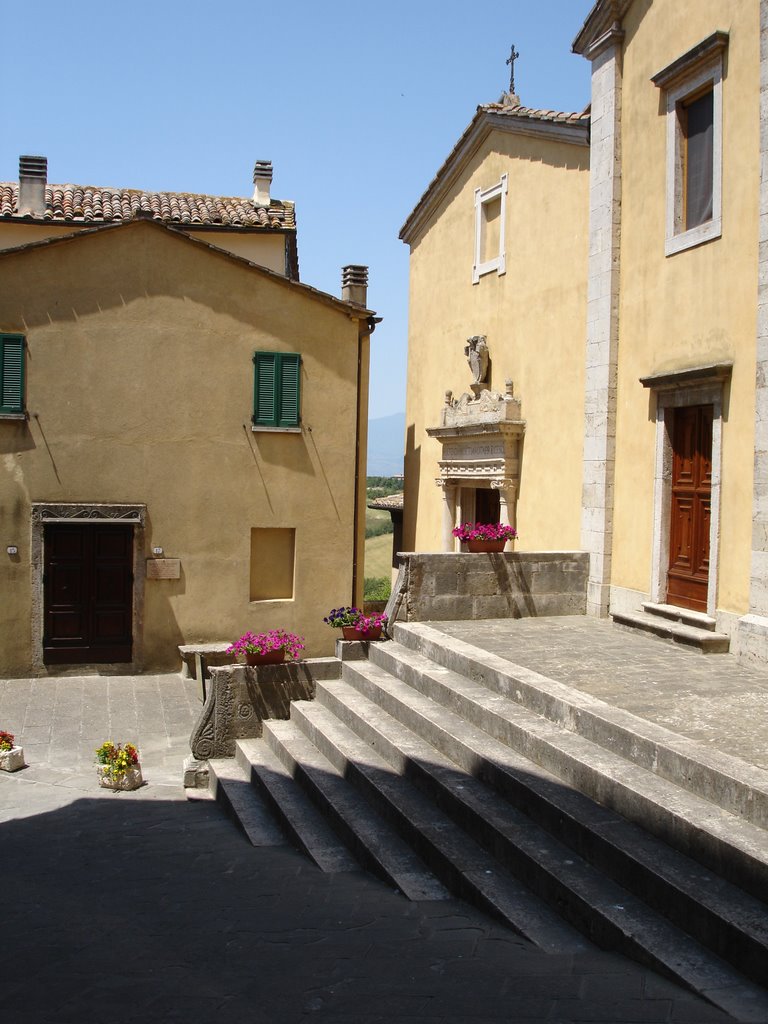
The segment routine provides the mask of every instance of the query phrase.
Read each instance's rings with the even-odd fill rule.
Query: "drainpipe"
[[[357,605],[356,595],[359,582],[358,571],[358,562],[360,546],[359,539],[360,492],[361,480],[361,434],[363,349],[364,340],[374,331],[377,319],[369,315],[364,322],[358,321],[357,369],[356,374],[356,411],[355,444],[353,533],[352,605]],[[348,265],[342,268],[342,299],[365,309],[367,304],[368,267],[360,265]]]

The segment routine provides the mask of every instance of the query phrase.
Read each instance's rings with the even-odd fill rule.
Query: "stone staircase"
[[[257,846],[285,842],[281,829],[325,871],[348,871],[361,864],[415,900],[439,900],[455,894],[477,904],[547,951],[578,953],[596,944],[629,955],[694,989],[740,1021],[768,1020],[768,913],[768,773],[449,636],[423,623],[396,624],[394,641],[370,645],[368,660],[343,661],[341,678],[317,682],[315,701],[294,701],[289,721],[265,721],[262,739],[238,741],[235,759],[210,761],[212,788]]]

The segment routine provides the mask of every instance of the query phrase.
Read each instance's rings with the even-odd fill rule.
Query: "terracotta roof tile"
[[[487,104],[478,107],[478,111],[482,111],[525,120],[547,121],[562,124],[582,124],[589,123],[590,117],[588,110],[580,113],[531,108],[499,102]]]
[[[50,184],[45,187],[45,221],[63,224],[125,222],[140,217],[148,217],[165,223],[189,225],[215,225],[233,228],[248,227],[280,229],[295,229],[295,208],[292,202],[271,201],[269,208],[255,207],[249,199],[242,197],[225,197],[173,192],[146,192],[139,190],[65,184]],[[0,184],[0,217],[24,220],[17,212],[18,184],[5,182]]]
[[[371,500],[367,505],[369,509],[392,511],[403,510],[404,506],[404,493],[400,492],[395,494],[389,495]]]

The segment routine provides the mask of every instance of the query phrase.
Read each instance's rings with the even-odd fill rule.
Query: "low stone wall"
[[[405,592],[398,618],[407,621],[438,621],[585,614],[589,556],[586,552],[507,552],[499,554],[469,553],[404,553],[399,556],[405,572]]]

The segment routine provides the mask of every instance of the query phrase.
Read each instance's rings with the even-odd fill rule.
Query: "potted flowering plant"
[[[268,664],[276,664],[284,661],[286,656],[296,659],[304,648],[304,638],[280,628],[256,634],[249,631],[245,633],[228,648],[226,653],[244,657],[246,664],[252,666]]]
[[[130,742],[116,745],[111,739],[103,743],[96,751],[96,760],[99,766],[97,770],[100,786],[114,790],[133,790],[140,787],[143,783],[138,748]]]
[[[507,541],[517,537],[517,532],[513,527],[499,523],[466,523],[452,530],[453,535],[466,544],[470,552],[502,552]]]
[[[23,748],[15,745],[15,740],[14,735],[9,732],[4,730],[0,730],[0,770],[9,771],[15,771],[21,768],[25,767]]]
[[[330,611],[323,621],[333,627],[342,629],[343,640],[375,640],[380,639],[387,617],[386,613],[373,613],[368,615],[355,607],[341,607]]]

